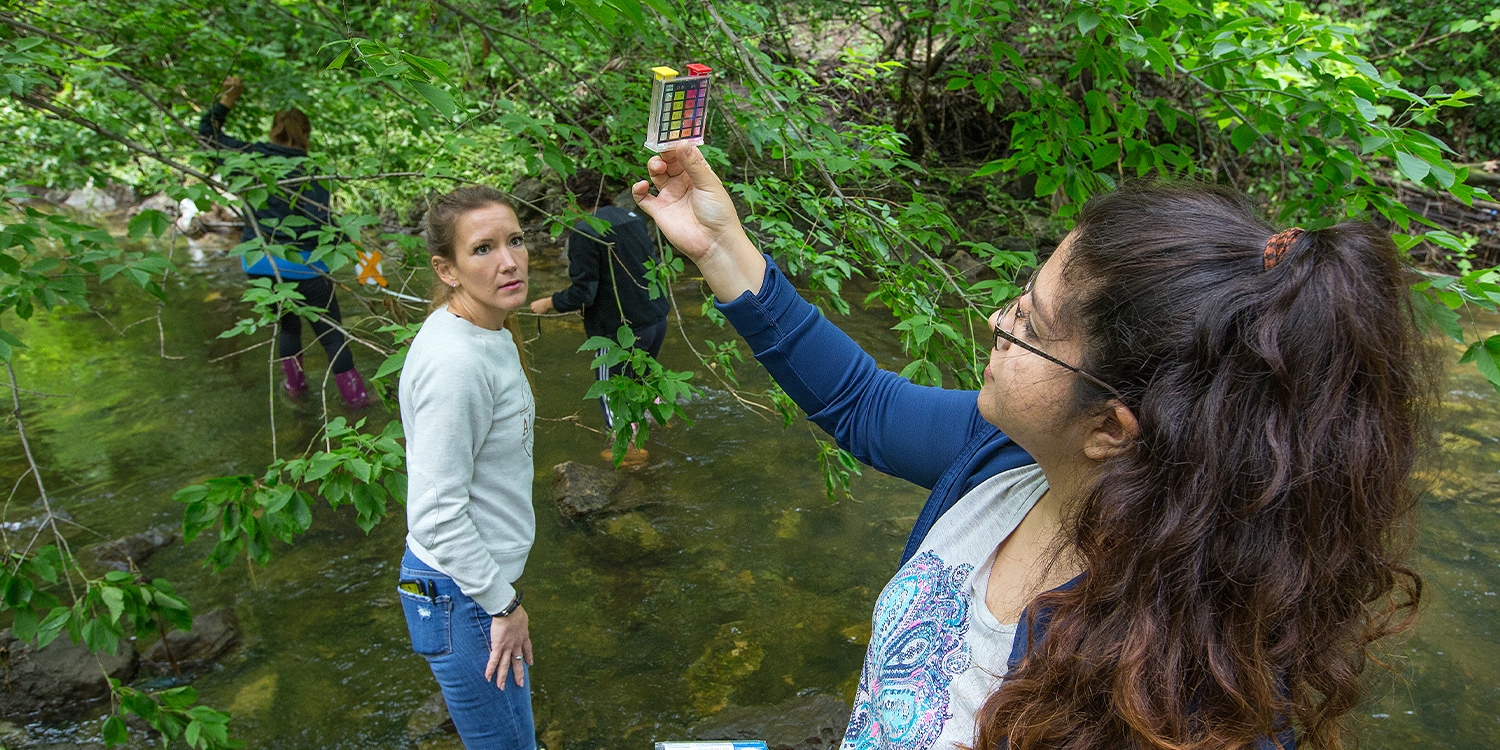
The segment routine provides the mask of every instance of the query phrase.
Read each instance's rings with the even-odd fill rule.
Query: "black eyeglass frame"
[[[1013,309],[1019,307],[1019,296],[1002,309],[992,332],[995,337],[994,349],[998,350],[1000,339],[1004,340],[1082,377],[1104,389],[1123,404],[1127,403],[1125,397],[1116,389],[1101,379],[1046,352],[1024,341],[1000,326]],[[1023,296],[1030,291],[1030,283],[1023,292]]]

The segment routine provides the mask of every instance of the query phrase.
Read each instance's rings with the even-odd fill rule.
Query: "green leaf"
[[[362,482],[369,482],[372,467],[370,463],[360,458],[354,458],[346,461],[346,466],[347,470]]]
[[[124,590],[114,587],[103,587],[100,592],[101,599],[108,608],[112,622],[118,622],[124,610]]]
[[[1483,376],[1496,388],[1500,390],[1500,336],[1493,336],[1484,341],[1474,342],[1465,353],[1459,362],[1463,363],[1472,362]]]
[[[1092,169],[1098,170],[1115,164],[1120,156],[1120,146],[1114,142],[1105,142],[1094,148],[1090,156]]]
[[[31,640],[36,636],[40,623],[33,609],[27,606],[15,610],[14,619],[12,625],[12,632],[15,638],[23,643]]]
[[[304,531],[310,527],[312,520],[311,509],[305,493],[298,492],[294,495],[290,510],[292,517],[296,524],[297,528]]]
[[[1428,175],[1430,171],[1430,166],[1426,161],[1408,153],[1397,151],[1396,158],[1398,167],[1402,174],[1414,182],[1421,183]]]
[[[162,691],[159,696],[163,704],[170,708],[186,709],[198,700],[196,689],[191,686],[182,686]]]
[[[1101,19],[1098,13],[1090,9],[1085,9],[1076,17],[1076,24],[1080,34],[1087,34],[1099,25]]]
[[[399,371],[404,367],[404,362],[409,352],[410,346],[401,348],[384,360],[371,379],[378,379]]]
[[[159,210],[149,209],[140,212],[129,221],[127,233],[131,240],[139,240],[149,231],[153,236],[160,237],[171,225],[171,220],[165,213]]]
[[[971,177],[976,178],[985,177],[1001,171],[1004,167],[1004,159],[997,159],[981,166],[972,173]]]
[[[1367,136],[1360,139],[1361,149],[1361,154],[1366,155],[1374,152],[1392,142],[1390,138],[1383,136]]]
[[[119,715],[111,715],[105,721],[102,728],[102,734],[107,746],[111,747],[115,745],[129,740],[128,726]]]
[[[173,500],[180,503],[189,504],[203,500],[210,489],[205,485],[200,484],[189,486],[177,491],[172,497]]]
[[[326,68],[328,70],[332,70],[341,69],[353,48],[351,44],[343,50]]]
[[[431,83],[413,80],[407,82],[421,95],[440,113],[446,117],[452,117],[457,113],[458,107],[452,96],[446,91]]]
[[[681,23],[677,19],[670,6],[665,0],[640,0],[646,5],[673,24],[680,27]]]
[[[44,648],[61,633],[71,620],[73,613],[68,607],[54,607],[50,612],[41,622],[38,627],[37,642],[38,648]]]
[[[1242,123],[1231,133],[1231,142],[1236,149],[1242,154],[1246,152],[1255,141],[1259,134],[1252,126]]]
[[[1428,325],[1444,333],[1454,340],[1462,343],[1466,340],[1458,313],[1454,310],[1436,300],[1428,293],[1413,290],[1410,295],[1414,308],[1419,317],[1425,320]]]

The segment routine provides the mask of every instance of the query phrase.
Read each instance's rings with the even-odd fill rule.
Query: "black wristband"
[[[515,588],[516,593],[514,598],[504,609],[492,616],[497,617],[506,617],[513,613],[520,605],[522,597],[522,592],[519,588]]]

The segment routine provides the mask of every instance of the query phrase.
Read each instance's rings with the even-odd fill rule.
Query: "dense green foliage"
[[[7,133],[0,174],[7,187],[0,229],[0,361],[26,344],[4,330],[7,318],[65,305],[86,307],[94,285],[121,275],[159,299],[172,264],[132,241],[175,231],[163,212],[138,213],[122,239],[31,199],[41,191],[116,184],[245,213],[299,166],[334,183],[337,226],[315,230],[321,258],[339,272],[363,249],[380,248],[394,264],[392,289],[419,295],[428,281],[415,223],[425,197],[469,180],[508,188],[531,176],[551,185],[583,165],[626,183],[642,175],[649,66],[704,61],[719,71],[706,153],[729,177],[757,240],[827,308],[846,311],[846,286],[859,275],[869,303],[888,307],[910,360],[902,374],[918,382],[975,386],[985,313],[1015,294],[1014,273],[1058,241],[1083,200],[1133,178],[1186,177],[1230,183],[1261,198],[1279,221],[1317,227],[1358,215],[1389,223],[1403,248],[1436,248],[1448,275],[1430,270],[1413,294],[1437,327],[1470,346],[1466,357],[1500,388],[1500,336],[1478,341],[1459,327],[1459,308],[1500,306],[1500,283],[1483,237],[1438,224],[1401,201],[1406,193],[1494,211],[1464,165],[1500,155],[1500,82],[1491,63],[1500,10],[1483,2],[1363,6],[1140,0],[1029,4],[1000,0],[905,2],[678,3],[673,0],[434,0],[424,3],[300,0],[41,0],[0,9],[0,129]],[[399,429],[370,435],[325,411],[323,446],[274,462],[263,476],[221,477],[181,490],[187,534],[217,533],[211,564],[222,569],[243,554],[258,564],[311,525],[315,500],[353,506],[367,531],[405,496]],[[45,642],[65,632],[99,650],[115,647],[128,619],[136,633],[191,622],[169,584],[125,573],[89,579],[54,528],[55,544],[37,544],[39,537],[8,549],[0,578],[0,608],[13,611],[18,635]],[[245,78],[248,90],[228,123],[231,134],[258,140],[274,110],[296,105],[313,118],[313,150],[305,160],[209,157],[194,134],[226,74]],[[180,690],[151,695],[116,684],[117,708],[194,747],[226,747],[225,718]],[[642,381],[620,379],[596,386],[625,415],[614,438],[617,458],[630,438],[629,420],[673,418],[690,376],[641,360]],[[373,386],[392,395],[414,314],[369,293],[355,341],[383,356]],[[264,340],[283,309],[317,317],[288,286],[250,285],[243,299],[248,316],[224,335]],[[696,350],[709,374],[748,404],[792,414],[783,393],[742,394],[733,369],[743,356],[729,336]],[[579,218],[562,200],[538,199],[526,219],[555,236]],[[847,489],[854,460],[830,444],[818,444],[830,498]],[[670,257],[652,272],[664,291],[687,268]],[[248,257],[288,251],[263,236],[234,249]],[[103,729],[112,743],[126,731],[115,717]],[[605,361],[635,356],[610,346]]]

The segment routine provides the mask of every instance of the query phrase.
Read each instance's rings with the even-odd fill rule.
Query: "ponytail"
[[[1050,611],[1051,626],[979,711],[977,748],[1234,748],[1299,729],[1298,744],[1317,750],[1339,748],[1347,715],[1361,699],[1361,675],[1376,640],[1407,628],[1420,598],[1421,580],[1406,561],[1413,540],[1416,499],[1409,480],[1438,384],[1412,311],[1397,249],[1386,233],[1358,221],[1286,237],[1261,220],[1245,197],[1212,186],[1128,188],[1088,202],[1065,246],[1063,322],[1083,343],[1082,369],[1119,388],[1141,428],[1132,447],[1099,465],[1092,488],[1071,511],[1064,531],[1088,572],[1077,587],[1042,595],[1031,608]],[[1074,391],[1081,409],[1095,408],[1110,397],[1080,377]],[[1287,240],[1268,264],[1267,244],[1276,237]]]

